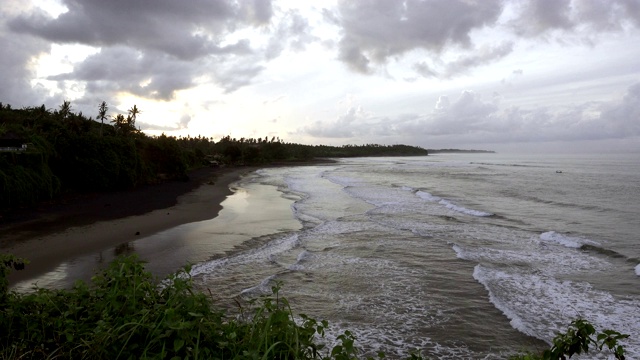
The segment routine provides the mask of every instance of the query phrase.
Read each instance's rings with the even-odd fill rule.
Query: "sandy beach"
[[[198,170],[190,174],[190,180],[186,182],[170,182],[149,186],[131,191],[87,196],[40,208],[27,214],[12,214],[13,218],[5,217],[0,225],[1,238],[0,251],[29,259],[30,263],[23,271],[14,272],[9,278],[12,283],[34,278],[53,269],[65,260],[94,253],[187,223],[214,218],[222,208],[221,203],[232,192],[228,186],[243,175],[258,169],[253,167],[214,169],[207,168]]]

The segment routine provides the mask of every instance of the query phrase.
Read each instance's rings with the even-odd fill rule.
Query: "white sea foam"
[[[428,337],[416,337],[410,341],[407,338],[407,334],[397,327],[386,327],[374,326],[364,327],[351,324],[331,323],[331,326],[325,332],[324,342],[329,348],[341,344],[337,337],[343,334],[345,330],[349,330],[358,340],[358,345],[367,352],[361,354],[363,358],[376,358],[379,351],[385,352],[386,358],[407,358],[410,350],[415,349],[429,353],[428,358],[435,358],[443,360],[449,360],[470,359],[477,358],[477,354],[461,343],[449,343],[445,345],[437,343]],[[494,357],[488,357],[484,359],[493,358]]]
[[[345,188],[345,192],[354,197],[377,207],[389,205],[401,204],[405,202],[405,197],[412,196],[403,191],[402,191],[397,188],[392,188],[381,186],[360,186],[356,187],[349,187]]]
[[[635,274],[638,276],[640,276],[640,264],[638,264],[635,268]]]
[[[617,298],[607,292],[595,289],[587,283],[560,280],[537,273],[524,273],[513,270],[504,271],[477,264],[474,270],[473,277],[489,291],[490,301],[510,319],[513,327],[527,334],[549,342],[554,337],[556,332],[565,329],[570,322],[579,317],[587,319],[599,329],[613,329],[631,335],[625,342],[629,358],[638,358],[640,354],[640,341],[636,318],[629,315],[636,313],[640,305],[638,300]]]
[[[304,270],[305,266],[304,268],[303,262],[308,259],[312,258],[312,254],[308,251],[306,250],[302,250],[298,255],[295,262],[287,267],[289,270],[296,271]]]
[[[526,265],[534,271],[552,276],[560,274],[569,274],[590,271],[600,271],[612,268],[612,264],[608,260],[594,257],[587,253],[582,252],[560,251],[551,248],[533,249],[521,242],[519,249],[502,249],[486,247],[480,247],[472,245],[466,246],[455,244],[452,247],[456,253],[458,258],[482,263],[505,264],[513,265],[517,266]]]
[[[566,247],[573,248],[579,248],[586,244],[595,245],[599,245],[599,243],[586,239],[578,237],[574,237],[568,236],[558,233],[554,231],[548,231],[540,235],[540,239],[546,242],[550,242],[559,244]]]
[[[417,196],[427,201],[436,202],[441,205],[451,210],[473,216],[481,217],[485,217],[492,216],[492,213],[475,210],[466,208],[455,204],[450,201],[420,190],[416,192]]]
[[[447,200],[442,199],[438,203],[445,206],[446,208],[462,213],[473,216],[482,217],[486,217],[491,216],[494,214],[487,212],[485,212],[477,210],[470,209],[456,205]]]
[[[301,262],[311,257],[312,255],[309,251],[305,250],[303,250],[303,251],[299,253],[296,260],[297,262]]]
[[[452,248],[456,253],[457,258],[462,259],[468,260],[467,255],[465,250],[458,245],[454,244],[452,247]]]
[[[441,200],[442,199],[429,193],[421,190],[420,190],[416,192],[416,194],[417,196],[425,200],[433,202],[437,202]]]
[[[294,215],[303,222],[307,221],[317,225],[323,222],[333,220],[340,217],[362,212],[366,211],[365,204],[348,196],[344,196],[344,189],[342,186],[332,182],[318,174],[310,173],[293,173],[284,178],[289,187],[302,195],[302,200],[296,202],[294,209]]]
[[[242,290],[240,295],[247,296],[255,296],[263,294],[269,294],[271,291],[269,285],[276,275],[271,275],[262,280],[259,284]]]
[[[290,190],[302,193],[307,194],[308,192],[306,188],[307,183],[307,179],[303,178],[296,177],[289,175],[291,176],[286,176],[285,175],[284,180]]]
[[[362,184],[362,181],[359,180],[354,178],[343,176],[333,175],[329,175],[326,171],[323,177],[336,184],[338,184],[346,187],[349,186],[356,186]]]
[[[210,273],[219,268],[258,262],[273,262],[274,255],[284,252],[293,248],[299,244],[298,233],[277,238],[260,247],[256,248],[228,257],[213,260],[194,265],[190,273],[193,276]]]

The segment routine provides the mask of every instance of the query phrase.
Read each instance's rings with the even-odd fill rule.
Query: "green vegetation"
[[[106,191],[125,189],[166,180],[188,180],[188,170],[208,165],[253,165],[305,161],[320,157],[389,156],[427,155],[427,151],[421,148],[402,145],[349,145],[340,147],[304,145],[284,142],[277,138],[237,139],[227,136],[217,141],[201,136],[195,137],[147,136],[136,127],[136,122],[142,111],[135,105],[125,114],[108,115],[109,108],[105,101],[98,105],[96,120],[79,113],[74,113],[70,102],[66,101],[56,110],[48,109],[44,106],[15,109],[0,103],[0,148],[15,144],[27,144],[26,150],[0,151],[0,210],[4,210],[31,205],[56,198],[62,194],[75,192]]]
[[[0,297],[0,357],[4,359],[46,359],[50,358],[73,359],[285,359],[354,359],[358,354],[354,337],[348,330],[338,337],[338,344],[329,349],[321,341],[329,324],[300,314],[299,323],[295,320],[287,300],[279,296],[279,285],[274,286],[272,295],[258,298],[250,303],[250,308],[231,315],[212,309],[208,296],[193,290],[188,267],[159,284],[155,283],[140,261],[132,256],[117,259],[106,269],[92,278],[92,286],[79,282],[70,290],[53,290],[39,289],[30,295],[7,292],[6,281]],[[9,268],[22,268],[23,262],[19,259],[4,255],[0,260],[0,280],[5,281]]]
[[[512,360],[551,360],[571,358],[574,355],[578,355],[589,352],[590,348],[600,351],[605,347],[619,360],[625,360],[624,347],[618,342],[630,336],[613,330],[605,330],[597,334],[594,326],[584,319],[578,319],[573,321],[566,332],[562,334],[558,334],[553,340],[553,344],[551,348],[545,351],[540,355],[532,354],[520,355],[509,358]],[[592,338],[595,334],[596,338]]]
[[[19,294],[8,290],[7,275],[11,269],[23,269],[25,261],[9,255],[0,255],[0,358],[7,359],[232,359],[335,359],[342,360],[363,358],[354,335],[347,330],[338,337],[336,344],[331,347],[325,345],[325,331],[330,325],[325,321],[319,321],[305,315],[294,316],[287,300],[279,295],[280,283],[273,287],[271,295],[251,300],[249,307],[233,314],[213,309],[211,300],[204,294],[194,290],[188,267],[158,285],[135,256],[117,258],[104,270],[93,277],[91,286],[79,281],[71,290],[54,290],[38,289],[32,294]],[[554,339],[552,347],[541,355],[528,354],[511,357],[516,360],[561,359],[592,350],[602,350],[605,346],[620,360],[624,359],[624,347],[617,342],[629,336],[607,329],[594,339],[595,329],[586,320],[575,320],[565,334],[560,334]],[[418,360],[423,358],[418,352],[409,352],[406,358]]]

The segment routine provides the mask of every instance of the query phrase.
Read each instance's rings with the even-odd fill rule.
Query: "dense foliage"
[[[325,331],[329,326],[327,321],[320,321],[305,315],[294,316],[287,300],[279,295],[280,283],[272,287],[272,294],[252,300],[247,308],[232,314],[215,309],[210,298],[200,292],[194,290],[188,267],[160,283],[155,282],[152,276],[135,256],[118,258],[105,269],[92,278],[92,283],[88,285],[80,281],[70,290],[53,290],[41,289],[29,294],[19,294],[8,290],[7,276],[10,270],[24,268],[25,261],[10,255],[0,255],[0,359],[140,359],[144,358],[163,359],[337,359],[342,360],[363,358],[362,352],[356,345],[356,337],[348,330],[338,336],[335,343],[327,346]],[[511,360],[556,360],[605,348],[619,360],[624,360],[624,348],[618,342],[629,336],[610,330],[598,334],[589,322],[580,319],[573,322],[567,332],[556,337],[551,348],[540,354],[514,355]],[[417,352],[408,352],[407,358],[417,360],[423,357]]]
[[[421,148],[402,145],[385,146],[381,145],[316,146],[286,143],[277,138],[237,139],[227,136],[217,141],[202,136],[194,137],[148,136],[136,128],[136,121],[141,112],[135,105],[129,110],[127,115],[119,114],[108,115],[108,105],[104,102],[98,106],[96,120],[73,112],[70,102],[65,101],[57,110],[49,110],[45,106],[14,109],[0,102],[0,143],[26,143],[28,148],[23,151],[0,151],[0,210],[18,207],[54,198],[64,193],[82,191],[109,191],[128,188],[169,179],[187,179],[188,169],[214,164],[245,165],[290,161],[304,161],[319,157],[386,156],[427,155],[427,151]]]
[[[6,285],[0,289],[0,359],[46,359],[50,358],[73,359],[267,359],[353,359],[358,355],[354,337],[348,330],[339,336],[335,345],[328,349],[322,342],[328,323],[301,314],[296,322],[286,299],[279,296],[279,284],[272,288],[273,293],[250,302],[249,308],[230,315],[212,308],[210,300],[206,295],[193,290],[188,267],[159,284],[154,282],[151,275],[135,257],[117,258],[107,269],[93,277],[91,286],[79,281],[71,290],[54,290],[38,289],[35,293],[22,295],[7,291]],[[0,255],[0,280],[6,279],[7,269],[23,262],[13,257]]]

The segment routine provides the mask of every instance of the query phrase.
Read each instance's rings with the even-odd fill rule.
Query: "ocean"
[[[271,293],[271,287],[279,282],[295,313],[330,321],[329,344],[346,329],[357,337],[357,345],[370,357],[383,350],[389,358],[405,358],[410,350],[418,349],[426,357],[436,359],[502,359],[515,352],[542,349],[575,318],[585,318],[601,330],[610,328],[632,336],[624,341],[629,359],[640,359],[640,159],[637,155],[557,155],[437,154],[425,157],[339,159],[333,164],[268,168],[250,174],[233,185],[234,194],[228,197],[218,218],[184,225],[101,253],[70,261],[36,280],[42,286],[60,287],[75,281],[70,274],[91,273],[91,269],[119,253],[136,251],[154,273],[167,273],[188,262],[194,263],[192,273],[197,287],[208,290],[219,304],[233,306],[238,297],[249,299]],[[580,359],[609,357],[587,356]]]
[[[253,297],[269,293],[276,282],[282,282],[282,292],[291,302],[294,312],[329,321],[333,328],[330,338],[347,329],[354,333],[361,348],[370,356],[384,350],[390,358],[404,357],[410,349],[419,349],[426,357],[442,359],[501,359],[515,351],[540,349],[577,317],[587,319],[600,329],[610,328],[631,335],[625,342],[628,358],[640,358],[640,163],[636,155],[565,155],[439,154],[427,157],[344,159],[333,165],[272,168],[264,169],[244,178],[237,186],[265,185],[275,187],[290,203],[291,216],[301,224],[300,229],[252,238],[225,255],[197,264],[193,270],[197,283],[220,298]]]

